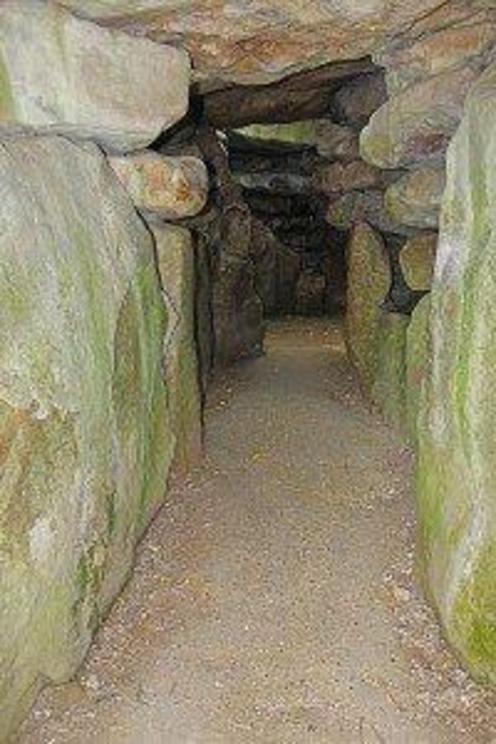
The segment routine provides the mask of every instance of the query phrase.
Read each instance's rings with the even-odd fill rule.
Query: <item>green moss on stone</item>
[[[426,295],[419,303],[412,313],[407,332],[406,369],[407,419],[409,437],[412,444],[416,445],[419,412],[421,407],[421,399],[422,389],[430,370],[431,354],[429,325],[431,306],[429,295]]]
[[[450,638],[456,647],[461,648],[468,664],[477,676],[496,684],[496,541],[484,548],[471,573],[469,580],[459,594],[451,615],[448,630]]]
[[[15,106],[9,71],[0,51],[0,118],[6,121],[12,118],[15,112]]]
[[[383,311],[380,317],[377,348],[377,365],[372,390],[372,398],[380,409],[386,421],[402,432],[406,431],[406,335],[410,317],[404,315],[388,313]]]
[[[345,323],[345,337],[350,358],[357,370],[364,388],[369,393],[374,382],[378,360],[378,340],[380,319],[382,312],[380,306],[389,291],[391,282],[391,270],[384,243],[380,235],[367,224],[363,223],[355,227],[348,248],[347,308]]]

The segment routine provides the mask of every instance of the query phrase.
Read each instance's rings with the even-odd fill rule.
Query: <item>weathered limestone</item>
[[[59,137],[24,138],[0,144],[0,316],[0,438],[2,442],[2,485],[0,496],[0,716],[2,735],[7,735],[26,710],[43,681],[60,682],[69,678],[80,664],[99,621],[126,578],[132,564],[134,546],[163,498],[173,447],[161,360],[166,321],[155,264],[152,239],[96,146],[77,146]]]
[[[436,255],[438,238],[437,233],[429,232],[422,233],[410,239],[406,242],[399,255],[399,262],[403,275],[408,286],[415,291],[429,291],[431,287]]]
[[[496,249],[496,66],[491,66],[469,95],[463,121],[449,151],[447,187],[443,203],[440,239],[432,294],[431,331],[433,363],[423,398],[419,432],[418,496],[427,582],[449,639],[471,670],[480,677],[496,683],[496,581],[496,514],[494,492],[496,480],[495,430],[496,412],[494,329],[495,325]]]
[[[77,19],[56,5],[33,0],[7,0],[0,5],[0,132],[3,136],[25,130],[48,133],[59,133],[78,138],[94,140],[108,150],[127,151],[145,147],[184,115],[187,109],[190,67],[186,53],[172,47],[162,46]]]
[[[129,193],[138,210],[155,214],[165,219],[179,219],[195,215],[201,211],[206,203],[208,195],[208,176],[206,167],[202,160],[188,156],[168,157],[149,151],[144,151],[130,155],[109,157],[109,162],[120,181]]]
[[[316,148],[319,154],[323,157],[340,160],[356,160],[358,156],[358,136],[352,129],[335,124],[328,119],[313,119],[294,122],[289,124],[255,124],[238,130],[244,137],[265,141],[312,146]]]
[[[442,197],[446,183],[445,168],[443,164],[440,166],[425,166],[413,171],[408,172],[388,188],[385,194],[385,208],[392,219],[406,225],[423,229],[437,228],[439,223],[439,215]]]
[[[191,232],[185,228],[152,221],[149,225],[154,238],[159,272],[168,318],[168,328],[164,343],[163,363],[167,387],[172,430],[176,439],[174,458],[174,466],[184,471],[200,458],[202,452],[201,405],[201,396],[199,384],[199,372],[195,338],[195,257]]]
[[[409,317],[398,313],[383,312],[380,317],[377,339],[377,365],[371,395],[372,399],[379,408],[384,419],[402,433],[406,430],[407,410],[406,369],[406,336],[409,323]]]
[[[420,301],[412,313],[407,332],[406,359],[406,412],[407,426],[410,442],[416,447],[418,430],[418,420],[421,404],[422,387],[429,373],[431,364],[429,325],[431,305],[430,295],[426,295]]]
[[[370,391],[375,379],[378,359],[378,341],[380,329],[381,306],[390,288],[392,278],[389,261],[382,238],[367,223],[360,223],[353,231],[348,250],[348,277],[345,328],[345,335],[350,358],[357,370],[365,389]]]

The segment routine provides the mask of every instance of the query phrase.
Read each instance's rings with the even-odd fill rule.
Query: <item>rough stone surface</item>
[[[339,193],[345,193],[350,191],[368,189],[381,186],[383,182],[383,171],[372,166],[366,163],[362,160],[358,160],[347,163],[333,163],[323,166],[314,173],[314,183],[316,188],[329,195]]]
[[[173,446],[161,360],[166,318],[157,276],[152,240],[96,146],[76,146],[59,137],[6,141],[0,145],[0,268],[0,430],[2,469],[0,512],[0,716],[2,735],[8,733],[29,705],[43,680],[66,681],[81,663],[98,623],[128,576],[136,543],[163,498]]]
[[[438,228],[441,203],[446,181],[445,169],[444,164],[440,166],[425,166],[406,174],[388,188],[385,195],[385,207],[390,217],[394,220],[409,226],[425,229]]]
[[[387,89],[390,95],[394,95],[416,83],[464,66],[478,64],[492,55],[496,41],[496,8],[494,3],[474,2],[467,3],[466,0],[450,0],[437,10],[417,22],[405,33],[394,39],[374,56],[375,61],[386,70]]]
[[[267,141],[311,146],[316,147],[319,154],[323,157],[340,160],[355,160],[358,156],[358,136],[352,129],[335,124],[328,119],[315,119],[298,121],[287,124],[255,124],[238,130],[241,134],[249,138]]]
[[[202,451],[201,406],[201,397],[199,383],[199,372],[195,336],[195,257],[192,238],[190,231],[182,227],[151,222],[150,226],[155,242],[159,273],[169,320],[167,334],[164,341],[163,365],[165,372],[171,418],[171,427],[176,439],[174,462],[175,467],[183,471],[200,459]]]
[[[419,0],[415,3],[403,3],[396,0],[332,0],[316,0],[310,4],[295,0],[262,0],[248,6],[240,0],[187,0],[56,0],[61,4],[82,15],[161,41],[170,41],[184,46],[191,54],[197,79],[206,87],[222,87],[228,83],[261,84],[271,82],[302,69],[316,68],[329,62],[340,60],[356,60],[377,50],[393,35],[412,26],[413,22],[443,5],[443,0]]]
[[[236,182],[245,189],[267,192],[271,194],[291,195],[292,194],[305,194],[312,193],[313,187],[312,179],[306,176],[294,173],[282,172],[267,172],[263,173],[239,173],[235,175]]]
[[[389,313],[383,311],[380,316],[377,339],[377,363],[372,390],[372,397],[387,422],[403,433],[406,431],[407,423],[406,361],[406,346],[407,330],[410,320],[409,316],[396,313]]]
[[[227,128],[240,127],[254,123],[281,123],[301,120],[318,119],[328,114],[331,109],[335,107],[333,94],[351,78],[373,72],[376,68],[369,59],[334,63],[296,74],[269,85],[249,86],[250,85],[232,86],[206,94],[203,100],[205,117],[210,125],[219,128]],[[342,108],[350,112],[351,101],[347,95]],[[383,100],[375,105],[376,110]]]
[[[346,340],[350,358],[359,373],[362,383],[366,390],[370,390],[374,382],[377,367],[379,326],[382,312],[380,306],[389,291],[392,279],[390,266],[384,243],[380,235],[366,223],[360,223],[353,231],[348,250],[348,276],[346,314],[345,322]]]
[[[110,150],[127,151],[145,147],[184,115],[187,109],[190,67],[186,54],[174,48],[155,44],[146,39],[138,39],[77,19],[56,5],[33,0],[5,0],[0,7],[0,131],[3,135],[26,130],[49,133],[61,133],[81,139],[91,139]]]
[[[109,158],[109,162],[120,181],[128,191],[136,207],[141,211],[154,213],[165,219],[179,219],[195,215],[205,207],[208,194],[208,173],[202,160],[189,156],[167,157],[153,152],[145,151],[125,156],[114,156]]]
[[[365,220],[383,233],[392,233],[409,237],[415,233],[414,229],[392,219],[387,213],[385,209],[383,192],[376,190],[358,191],[345,193],[332,199],[326,213],[326,219],[329,224],[340,230],[350,230],[356,224]]]
[[[408,286],[415,291],[429,291],[431,287],[434,269],[438,239],[438,234],[433,232],[423,233],[408,240],[400,252],[399,257],[399,261],[404,278]]]
[[[241,188],[234,180],[229,168],[227,153],[215,132],[210,129],[203,129],[199,141],[205,159],[213,173],[213,207],[204,219],[205,224],[202,228],[203,242],[209,256],[212,298],[211,307],[214,336],[214,363],[218,366],[225,366],[239,359],[259,354],[262,350],[264,337],[263,304],[256,290],[256,264],[259,257],[257,240],[252,240],[252,215],[242,196]]]
[[[334,121],[360,131],[366,126],[370,118],[385,102],[387,98],[387,92],[383,70],[374,74],[360,75],[351,82],[341,87],[339,91],[333,96],[331,106],[332,117]]]
[[[415,84],[395,95],[372,116],[368,125],[362,132],[360,142],[360,151],[363,158],[372,164],[384,168],[395,168],[443,156],[450,139],[456,130],[462,116],[464,102],[469,90],[480,74],[480,69],[468,66],[443,73]]]
[[[450,148],[447,188],[443,203],[440,238],[432,296],[431,328],[433,363],[423,399],[419,432],[418,498],[428,585],[449,639],[471,670],[480,677],[496,682],[496,584],[494,580],[496,560],[496,517],[494,487],[496,481],[495,430],[496,412],[494,331],[495,321],[496,231],[495,227],[496,199],[496,66],[491,66],[469,95],[463,122]]]
[[[421,403],[422,387],[429,373],[431,360],[429,327],[431,304],[430,296],[426,295],[418,304],[412,313],[407,332],[406,363],[406,410],[407,425],[410,442],[415,446],[417,444],[418,420]]]

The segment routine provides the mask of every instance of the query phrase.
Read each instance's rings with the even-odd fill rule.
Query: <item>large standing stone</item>
[[[426,295],[420,301],[412,313],[407,332],[406,368],[407,426],[410,440],[415,446],[417,442],[418,420],[421,403],[422,388],[430,369],[430,342],[429,327],[431,304],[430,295]]]
[[[482,77],[469,96],[462,124],[450,148],[447,187],[443,203],[440,238],[432,295],[431,329],[433,361],[422,405],[419,432],[418,497],[427,580],[448,638],[473,672],[480,677],[496,682],[496,450],[496,347],[495,343],[496,307],[496,69],[494,64]]]
[[[381,306],[390,288],[392,278],[388,255],[382,237],[365,222],[356,226],[353,231],[348,250],[348,268],[347,303],[345,325],[345,333],[350,359],[357,369],[364,387],[370,391],[375,379],[378,356],[378,341],[380,328]]]
[[[0,144],[0,432],[2,467],[0,502],[0,715],[2,735],[8,733],[29,705],[43,680],[66,681],[81,663],[99,621],[127,577],[132,564],[135,545],[164,496],[173,446],[161,360],[166,321],[151,237],[96,146],[77,146],[61,138],[27,138]]]
[[[92,139],[109,150],[126,151],[145,147],[185,114],[188,107],[190,65],[186,54],[179,50],[103,28],[76,18],[56,5],[35,0],[7,0],[0,4],[0,134],[27,130],[67,134],[81,139]]]
[[[152,152],[146,151],[130,155],[109,157],[109,161],[118,178],[128,191],[136,207],[141,211],[154,213],[165,219],[179,219],[197,214],[205,205],[208,194],[208,176],[205,164],[200,159],[188,156],[168,157]]]
[[[212,300],[211,305],[214,339],[214,364],[223,367],[241,358],[259,354],[262,350],[264,337],[263,304],[256,290],[258,250],[257,239],[252,240],[253,217],[247,205],[243,200],[241,190],[232,177],[226,151],[215,132],[209,128],[200,130],[200,143],[204,157],[214,175],[214,200],[217,204],[204,218],[205,225],[201,228],[203,244],[208,252],[211,271]]]
[[[400,251],[399,258],[400,266],[405,280],[410,289],[414,291],[429,291],[431,287],[434,269],[438,239],[438,233],[428,232],[422,233],[408,240]]]
[[[406,336],[410,318],[404,314],[381,312],[377,341],[377,365],[372,390],[372,398],[381,411],[386,421],[400,431],[405,433],[407,422],[406,359]]]
[[[169,406],[171,414],[171,426],[176,438],[174,465],[183,470],[200,458],[202,450],[201,401],[198,361],[195,337],[195,256],[191,232],[183,227],[151,222],[150,226],[155,242],[159,272],[168,314],[168,329],[164,344],[163,362],[169,397]]]
[[[394,220],[409,226],[423,229],[438,228],[441,202],[446,180],[444,164],[437,166],[425,166],[404,175],[387,189],[385,196],[385,205],[388,215]]]
[[[255,270],[245,260],[234,255],[225,255],[221,259],[213,285],[213,311],[215,334],[215,363],[219,366],[225,366],[240,359],[258,355],[263,351],[264,325],[263,319],[264,311],[262,301],[256,292],[255,283]]]

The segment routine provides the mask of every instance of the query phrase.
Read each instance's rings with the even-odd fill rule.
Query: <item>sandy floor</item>
[[[414,520],[410,489],[411,459],[397,438],[363,403],[345,357],[339,330],[322,323],[292,321],[274,326],[269,333],[267,357],[238,366],[215,385],[207,414],[208,461],[186,483],[174,488],[139,552],[136,571],[96,641],[77,681],[45,693],[23,730],[22,744],[259,744],[383,744],[474,744],[496,742],[496,696],[471,683],[447,650],[412,575]]]

